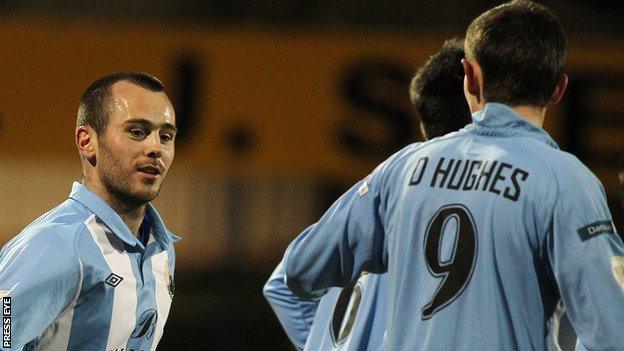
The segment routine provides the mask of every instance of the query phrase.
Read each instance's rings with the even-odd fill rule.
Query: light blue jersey
[[[306,343],[305,351],[330,350],[352,351],[367,350],[383,350],[386,325],[386,282],[385,275],[373,274],[363,274],[352,288],[346,289],[333,288],[321,299],[316,316]],[[345,310],[340,308],[344,304],[339,300],[348,299],[348,303]]]
[[[613,225],[602,186],[595,176],[575,157],[560,150],[546,132],[525,120],[504,104],[488,103],[482,111],[473,115],[473,123],[461,130],[422,144],[411,145],[394,155],[340,198],[315,225],[308,228],[288,248],[284,260],[288,287],[302,297],[314,296],[327,287],[344,285],[357,279],[360,271],[388,272],[388,321],[386,346],[391,350],[556,350],[556,306],[561,299],[584,348],[591,350],[624,350],[624,246]]]
[[[146,351],[155,349],[162,335],[173,295],[173,275],[175,263],[173,243],[178,239],[167,230],[155,209],[148,203],[145,222],[151,223],[146,247],[132,233],[113,209],[83,185],[74,183],[69,199],[36,220],[4,246],[0,254],[0,287],[5,298],[10,296],[10,347],[3,341],[2,350],[58,350]]]
[[[300,299],[291,292],[285,282],[285,273],[283,264],[281,261],[263,288],[263,294],[271,306],[288,337],[295,347],[299,350],[303,350],[315,317],[319,302],[319,298],[312,301]],[[341,289],[329,289],[334,291]]]
[[[347,288],[331,288],[324,294],[320,300],[308,301],[296,297],[286,285],[283,264],[280,263],[264,287],[264,294],[271,305],[279,320],[290,339],[298,350],[314,351],[323,350],[382,350],[384,342],[386,314],[386,280],[383,275],[369,274],[363,274],[354,285]]]

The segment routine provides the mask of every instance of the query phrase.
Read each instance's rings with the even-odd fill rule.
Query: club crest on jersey
[[[174,281],[169,269],[169,266],[167,261],[165,261],[164,279],[168,282],[167,287],[170,299],[174,299],[173,298],[175,291],[175,286]]]
[[[615,256],[611,258],[612,273],[615,279],[622,288],[624,289],[624,256]]]
[[[365,195],[369,192],[368,179],[365,179],[362,183],[358,190],[358,195],[361,197]]]

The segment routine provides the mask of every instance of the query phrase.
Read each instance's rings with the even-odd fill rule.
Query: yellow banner
[[[248,30],[107,23],[77,23],[3,20],[0,35],[0,153],[23,156],[45,154],[54,154],[61,157],[74,157],[73,133],[79,96],[89,83],[101,76],[115,71],[139,70],[151,73],[161,78],[177,108],[178,122],[182,130],[178,146],[178,160],[185,160],[207,171],[239,171],[278,174],[316,174],[359,177],[401,146],[418,138],[417,121],[410,108],[407,89],[413,70],[437,50],[448,34],[385,32],[368,32]],[[593,40],[574,47],[570,53],[570,67],[583,71],[598,67],[623,71],[624,45]],[[557,140],[562,134],[558,109],[545,125]]]

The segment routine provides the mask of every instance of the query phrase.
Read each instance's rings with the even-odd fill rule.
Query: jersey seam
[[[548,170],[552,177],[556,191],[557,196],[556,196],[551,208],[550,209],[549,223],[548,228],[552,228],[554,211],[559,200],[559,195],[561,191],[556,173],[552,168],[548,162],[542,158],[542,155],[536,152],[534,152],[532,148],[525,148],[526,151],[529,152],[534,159],[538,159],[542,165],[543,168]],[[527,136],[521,136],[517,135],[512,137],[517,140],[521,144],[526,146],[526,140],[522,140]]]
[[[72,298],[56,317],[57,318],[63,315],[71,308],[72,304],[76,302],[81,292],[84,271],[82,262],[77,252],[76,243],[78,239],[78,234],[82,226],[84,226],[84,222],[74,231],[74,235],[72,246],[72,253],[73,257],[77,260],[79,270],[77,286]],[[39,350],[39,339],[38,336],[35,340],[35,345],[33,345],[33,351]]]
[[[63,313],[71,306],[72,302],[78,298],[81,290],[84,277],[84,266],[80,257],[78,251],[77,245],[82,233],[86,230],[86,222],[90,220],[95,215],[93,214],[84,221],[79,225],[74,233],[73,248],[73,254],[78,262],[79,270],[78,282],[76,290],[72,299],[63,311]]]
[[[74,302],[76,302],[80,294],[80,292],[82,288],[82,284],[84,275],[84,271],[83,264],[80,258],[78,256],[77,258],[79,265],[79,271],[78,282],[76,291],[73,296],[69,303],[59,315],[59,316],[62,315],[68,311]]]

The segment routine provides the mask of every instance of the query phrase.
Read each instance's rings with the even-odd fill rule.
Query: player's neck
[[[135,236],[138,235],[140,227],[143,221],[146,209],[146,203],[129,203],[115,196],[104,189],[95,182],[89,181],[89,179],[85,177],[83,184],[93,192],[105,202],[120,216],[122,220]]]
[[[146,205],[144,204],[141,205],[129,204],[122,201],[113,197],[109,197],[108,199],[104,199],[111,207],[121,218],[122,220],[135,236],[138,236],[139,230],[144,218],[146,209]]]
[[[121,218],[126,225],[131,231],[137,237],[145,215],[146,208],[146,204],[131,204],[124,201],[110,194],[106,194],[109,195],[104,199],[115,211]]]
[[[142,205],[142,206],[138,208],[132,209],[122,212],[116,210],[119,215],[124,222],[135,236],[138,236],[139,231],[145,215],[146,205]]]
[[[511,108],[519,115],[526,120],[541,128],[542,128],[543,124],[544,116],[546,111],[546,107],[539,107],[528,105],[511,106]]]

